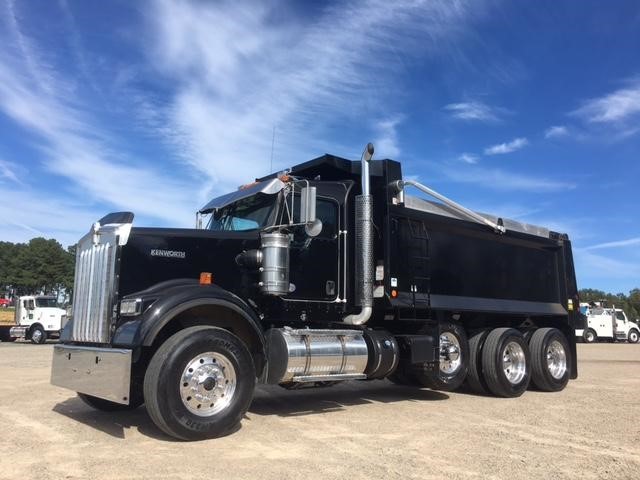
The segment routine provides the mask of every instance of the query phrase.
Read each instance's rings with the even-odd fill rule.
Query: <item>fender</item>
[[[123,298],[140,298],[143,302],[143,313],[119,325],[114,334],[112,344],[115,346],[132,348],[144,346],[151,346],[160,332],[169,322],[182,313],[195,307],[208,306],[217,306],[226,308],[238,315],[259,341],[260,354],[265,356],[266,348],[266,342],[263,330],[257,316],[247,303],[234,294],[216,285],[200,285],[197,280],[189,279],[179,279],[165,282],[155,285],[146,290],[129,295]]]

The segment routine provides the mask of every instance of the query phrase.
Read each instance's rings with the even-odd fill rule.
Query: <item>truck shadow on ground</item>
[[[378,403],[384,403],[445,400],[449,398],[446,394],[434,391],[393,385],[388,382],[347,382],[346,384],[323,388],[311,388],[289,391],[278,386],[257,386],[248,415],[292,417],[340,411],[354,406]],[[126,430],[135,428],[143,435],[162,441],[178,441],[162,433],[153,423],[145,411],[144,406],[128,411],[103,412],[90,408],[76,396],[55,405],[52,410],[57,413],[118,439],[124,439]],[[229,435],[241,429],[239,424]]]
[[[306,388],[288,391],[278,386],[259,386],[256,390],[249,412],[259,415],[274,415],[285,417],[311,415],[343,410],[352,406],[363,405],[375,403],[388,403],[414,401],[432,401],[447,400],[449,396],[441,392],[411,387],[398,386],[387,382],[371,381],[373,382],[347,382],[343,385],[320,388]]]
[[[157,428],[146,413],[144,406],[138,408],[133,410],[125,411],[104,412],[96,410],[88,406],[81,400],[77,397],[73,397],[57,404],[53,407],[53,411],[113,437],[121,439],[124,439],[126,430],[131,429],[136,429],[144,435],[155,439],[165,441],[178,441],[166,435]]]

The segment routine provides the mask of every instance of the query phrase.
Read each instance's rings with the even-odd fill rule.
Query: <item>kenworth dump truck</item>
[[[51,383],[76,391],[82,400],[99,410],[133,409],[144,403],[152,421],[166,434],[185,441],[228,434],[249,408],[256,383],[277,384],[287,388],[326,386],[349,380],[372,381],[386,378],[398,384],[442,390],[457,390],[466,380],[469,389],[502,397],[519,397],[530,384],[543,391],[561,391],[577,375],[575,334],[581,317],[569,237],[543,228],[473,212],[414,181],[403,181],[400,162],[371,159],[373,148],[369,143],[360,162],[326,155],[269,176],[209,202],[197,213],[197,229],[133,228],[133,213],[112,213],[99,220],[78,243],[73,314],[54,350]],[[436,203],[407,194],[410,186],[438,199]]]

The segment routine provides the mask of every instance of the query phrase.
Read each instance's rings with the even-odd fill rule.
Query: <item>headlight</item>
[[[123,316],[135,316],[140,314],[142,309],[142,299],[132,299],[122,300],[120,304],[120,314]]]

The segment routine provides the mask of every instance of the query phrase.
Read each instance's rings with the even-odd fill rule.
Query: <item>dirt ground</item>
[[[143,406],[134,412],[107,414],[91,410],[69,391],[49,385],[49,373],[52,345],[1,344],[0,354],[0,479],[116,478],[121,479],[190,479],[195,478],[298,479],[493,478],[525,479],[534,478],[640,478],[640,345],[616,344],[579,345],[580,379],[571,382],[564,392],[553,394],[529,391],[518,399],[499,399],[460,393],[441,393],[395,386],[385,381],[355,382],[320,390],[287,391],[277,387],[259,388],[248,414],[236,432],[222,439],[191,443],[176,442],[162,435],[149,420]]]

